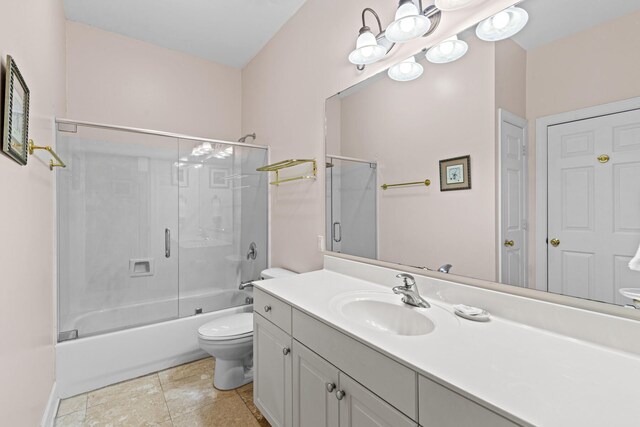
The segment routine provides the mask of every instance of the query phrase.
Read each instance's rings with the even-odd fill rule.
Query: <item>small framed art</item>
[[[30,92],[15,62],[11,56],[7,54],[4,112],[4,123],[2,147],[3,151],[9,156],[22,165],[27,165],[28,147],[28,134],[29,106]]]
[[[442,160],[440,162],[440,187],[441,191],[467,190],[471,188],[471,172],[470,155]]]

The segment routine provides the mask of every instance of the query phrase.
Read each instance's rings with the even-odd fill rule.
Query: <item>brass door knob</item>
[[[600,163],[607,163],[610,159],[609,155],[603,154],[597,157],[597,158]]]
[[[514,242],[513,240],[506,240],[505,239],[504,246],[509,247],[513,247],[515,243]]]
[[[555,247],[559,246],[560,244],[560,240],[555,238],[550,240],[550,244]]]

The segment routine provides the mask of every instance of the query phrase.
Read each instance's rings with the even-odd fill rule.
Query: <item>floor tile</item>
[[[233,397],[238,395],[233,391],[222,391],[214,388],[212,378],[200,375],[194,375],[194,376],[163,383],[162,387],[164,394],[171,416],[175,417],[203,406],[210,405],[216,401]]]
[[[239,396],[236,394],[229,398],[219,400],[210,405],[199,408],[178,417],[173,418],[174,427],[256,427],[260,426]]]
[[[84,426],[84,423],[86,411],[87,410],[83,409],[82,410],[75,412],[70,413],[56,418],[54,423],[54,427],[79,427]]]
[[[134,427],[145,426],[171,425],[166,423],[170,418],[169,412],[162,393],[159,391],[155,393],[133,395],[116,400],[110,400],[102,404],[88,407],[85,420],[85,425],[89,427],[108,426]]]
[[[191,363],[185,364],[162,371],[158,372],[159,379],[163,384],[168,382],[175,381],[190,377],[197,375],[204,379],[204,377],[211,378],[213,377],[215,362],[213,358],[209,357],[209,358],[202,359]]]
[[[248,408],[261,426],[269,426],[269,424],[257,407],[255,405],[253,401],[253,383],[249,383],[237,389],[238,393]]]
[[[73,397],[61,400],[58,409],[56,417],[60,417],[68,414],[86,409],[87,403],[87,393],[79,395]]]
[[[93,391],[88,393],[87,408],[102,404],[114,400],[119,400],[128,397],[132,398],[141,395],[161,393],[161,389],[159,380],[157,374],[153,374],[123,382],[117,384]]]

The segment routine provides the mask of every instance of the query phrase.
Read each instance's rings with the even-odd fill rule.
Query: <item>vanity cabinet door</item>
[[[338,413],[339,402],[335,395],[339,381],[339,373],[338,369],[298,342],[294,340],[293,345],[293,426],[298,427],[338,427],[339,423]]]
[[[292,427],[292,410],[291,406],[292,398],[292,356],[291,347],[292,341],[290,336],[270,322],[254,312],[254,403],[273,427]]]
[[[339,387],[335,394],[340,403],[339,414],[340,412],[340,427],[417,427],[416,423],[391,406],[367,389],[345,374],[340,371],[340,382]]]

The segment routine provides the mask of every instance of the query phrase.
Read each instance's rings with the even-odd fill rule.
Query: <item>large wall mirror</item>
[[[370,258],[619,305],[631,304],[633,300],[621,294],[620,288],[640,288],[640,273],[628,267],[640,244],[640,1],[525,0],[516,6],[529,14],[525,28],[500,42],[480,40],[475,26],[456,35],[467,47],[466,54],[451,62],[459,48],[455,44],[443,45],[436,63],[428,61],[424,52],[414,56],[425,72],[417,79],[399,82],[383,72],[326,100],[326,232],[327,250]],[[496,16],[494,24],[501,25],[506,16]],[[464,157],[469,155],[467,164],[453,159]]]

